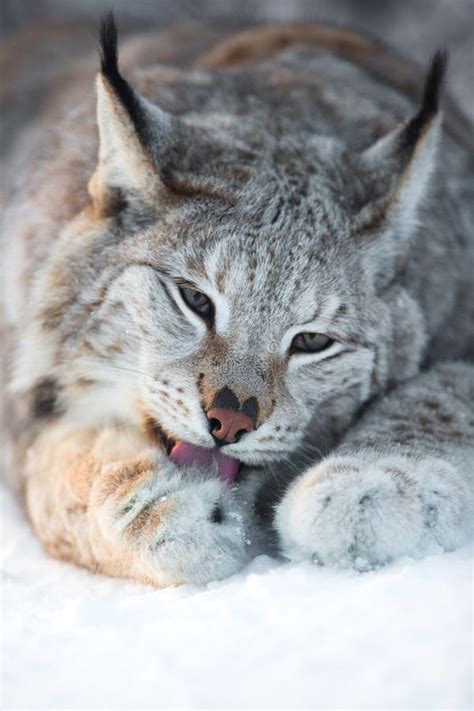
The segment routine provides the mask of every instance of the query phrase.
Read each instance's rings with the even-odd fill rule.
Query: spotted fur
[[[89,58],[48,88],[48,106],[11,151],[5,223],[5,329],[9,338],[8,435],[15,469],[24,483],[27,508],[40,538],[54,555],[111,575],[123,575],[159,585],[206,581],[231,574],[258,552],[276,546],[285,556],[366,568],[402,554],[421,554],[436,545],[448,549],[467,539],[472,515],[472,386],[473,165],[467,124],[454,108],[442,120],[439,107],[447,56],[437,53],[426,75],[372,41],[324,25],[262,28],[216,39],[203,30],[129,39],[119,66],[115,23],[107,16],[101,28],[101,60],[95,103],[90,96]],[[213,447],[206,411],[228,392],[257,427],[224,450],[244,463],[239,484],[230,489],[212,472],[178,470],[166,456],[167,442],[178,439]],[[213,303],[213,323],[207,323],[187,307],[179,291],[184,284],[204,292]],[[303,331],[328,335],[332,344],[319,354],[294,354],[292,340]]]

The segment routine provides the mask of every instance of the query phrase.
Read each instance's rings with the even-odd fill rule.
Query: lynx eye
[[[332,339],[325,335],[317,333],[304,332],[297,335],[293,338],[290,349],[290,353],[319,353],[331,346],[334,342]]]
[[[191,310],[207,320],[211,319],[213,315],[213,305],[211,300],[203,293],[188,287],[180,287],[180,294],[186,304]]]

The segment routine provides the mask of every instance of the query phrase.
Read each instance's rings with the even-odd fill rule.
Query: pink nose
[[[227,408],[212,408],[206,413],[210,423],[213,437],[223,443],[234,443],[238,441],[243,434],[254,430],[255,426],[253,421],[248,415],[241,411]]]

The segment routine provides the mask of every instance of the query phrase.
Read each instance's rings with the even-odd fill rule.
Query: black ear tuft
[[[100,22],[99,31],[99,49],[101,65],[101,71],[114,90],[118,98],[128,113],[137,131],[141,141],[145,143],[146,124],[146,120],[139,96],[122,76],[118,67],[118,37],[117,28],[113,12],[111,11],[103,15]]]
[[[117,28],[113,12],[109,11],[102,16],[99,28],[99,48],[102,73],[110,79],[119,75],[118,67]]]
[[[425,81],[421,106],[418,112],[411,120],[408,124],[404,132],[404,143],[407,148],[411,148],[416,144],[424,130],[438,112],[440,91],[445,77],[448,63],[448,51],[441,49],[434,54],[429,66]]]
[[[438,110],[440,92],[446,73],[449,55],[446,49],[440,49],[434,55],[431,60],[425,81],[421,111],[428,116],[432,116],[436,114]]]

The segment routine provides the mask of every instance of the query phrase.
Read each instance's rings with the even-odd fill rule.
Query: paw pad
[[[224,518],[224,512],[221,506],[220,505],[216,505],[213,510],[211,514],[210,519],[212,523],[220,524],[223,522]]]

